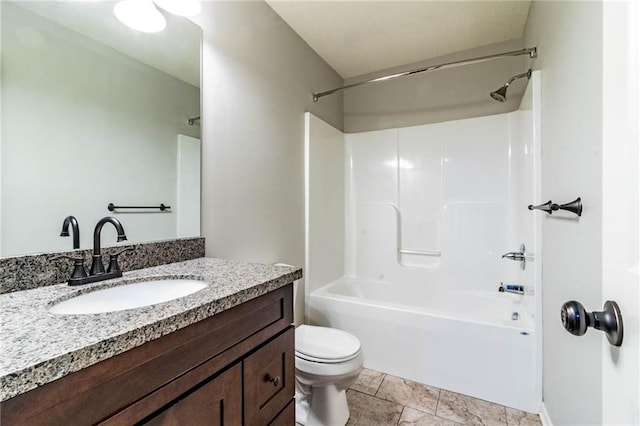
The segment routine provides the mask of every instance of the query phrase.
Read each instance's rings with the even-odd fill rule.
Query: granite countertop
[[[238,262],[211,258],[201,258],[128,272],[121,278],[76,287],[60,284],[0,295],[0,351],[0,402],[8,399],[138,346],[281,287],[302,277],[302,270],[297,268]],[[150,306],[109,313],[74,315],[51,314],[47,309],[56,302],[93,290],[158,278],[185,278],[205,281],[209,285],[201,291],[179,299]]]

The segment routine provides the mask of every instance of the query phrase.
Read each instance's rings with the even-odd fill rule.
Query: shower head
[[[509,86],[505,85],[499,89],[495,91],[490,93],[490,96],[495,100],[501,102],[505,102],[506,98],[506,92],[508,87]]]
[[[528,79],[530,79],[532,71],[530,68],[527,72],[511,77],[505,84],[505,85],[495,91],[490,93],[491,98],[497,101],[502,102],[506,102],[506,94],[507,90],[511,83],[517,79],[525,77]]]

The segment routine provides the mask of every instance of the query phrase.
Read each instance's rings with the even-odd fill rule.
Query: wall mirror
[[[188,19],[166,14],[167,26],[164,31],[152,34],[138,32],[121,24],[113,14],[113,2],[75,2],[47,1],[24,2],[2,1],[0,5],[1,25],[1,138],[0,257],[72,249],[72,238],[59,237],[64,218],[72,214],[80,222],[80,248],[92,248],[94,224],[103,216],[115,216],[122,222],[130,243],[200,236],[200,127],[198,119],[189,124],[189,118],[200,117],[200,79],[201,29]],[[107,207],[110,203],[120,206],[172,206],[168,209],[122,209],[111,212]],[[105,226],[102,237],[103,245],[115,244],[115,230]]]

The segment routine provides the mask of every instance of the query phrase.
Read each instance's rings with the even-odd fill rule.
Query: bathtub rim
[[[441,311],[402,304],[383,301],[372,299],[363,299],[358,297],[340,294],[332,293],[328,290],[331,288],[349,281],[361,281],[388,285],[392,282],[353,276],[343,276],[313,291],[309,294],[309,298],[315,297],[327,300],[348,302],[363,306],[377,307],[387,309],[398,312],[404,312],[422,315],[428,315],[448,320],[452,320],[481,325],[511,329],[532,336],[536,333],[535,327],[536,319],[526,308],[524,304],[520,305],[522,316],[526,315],[526,321],[518,320],[518,324],[526,323],[526,326],[499,322],[500,320],[493,321]],[[491,293],[485,292],[463,291],[459,293],[485,295],[490,297]]]

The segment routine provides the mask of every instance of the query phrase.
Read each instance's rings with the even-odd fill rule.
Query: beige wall
[[[202,233],[206,240],[206,255],[210,256],[268,263],[281,261],[301,267],[304,263],[304,112],[309,111],[339,129],[343,128],[342,96],[336,96],[321,103],[313,103],[311,93],[342,84],[342,78],[331,68],[264,2],[204,2],[201,15],[195,20],[203,29],[202,136],[203,142],[202,187]]]
[[[569,300],[578,300],[589,310],[598,310],[602,307],[601,292],[601,257],[602,125],[602,2],[559,2],[533,1],[525,34],[525,44],[536,44],[539,49],[539,57],[534,66],[541,70],[542,98],[542,199],[565,204],[580,195],[584,203],[584,215],[578,220],[573,217],[564,218],[556,214],[544,217],[542,242],[543,272],[544,363],[543,392],[545,406],[554,425],[579,425],[600,424],[602,420],[601,399],[601,354],[602,334],[591,330],[585,336],[578,338],[570,335],[562,328],[559,316],[560,305]]]
[[[523,94],[526,87],[525,80],[519,80],[513,83],[508,92],[507,101],[503,103],[492,100],[488,93],[501,87],[511,76],[525,72],[531,64],[528,56],[520,56],[424,73],[395,80],[351,89],[344,92],[345,132],[350,133],[411,126],[439,122],[510,112],[518,109]],[[518,39],[466,51],[430,60],[402,66],[345,80],[347,84],[408,70],[524,48],[522,39]],[[318,101],[325,102],[330,96]]]

